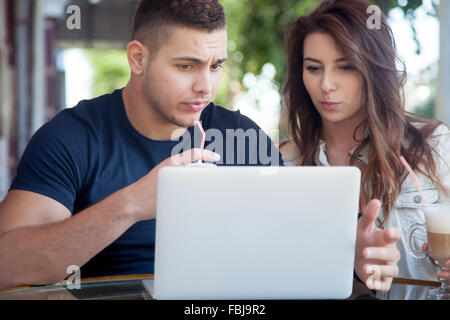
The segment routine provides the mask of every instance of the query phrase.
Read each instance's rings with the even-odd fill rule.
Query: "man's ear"
[[[127,56],[131,71],[134,74],[140,76],[142,75],[145,69],[148,58],[148,50],[140,41],[134,40],[127,45]]]

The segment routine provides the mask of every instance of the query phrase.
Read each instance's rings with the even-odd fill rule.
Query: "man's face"
[[[150,57],[142,78],[142,88],[148,107],[160,115],[160,124],[185,128],[193,125],[195,120],[199,120],[201,112],[215,96],[220,83],[222,72],[222,66],[227,56],[227,34],[225,29],[216,31],[210,33],[188,28],[174,27],[171,31],[170,37],[164,42],[156,53]]]

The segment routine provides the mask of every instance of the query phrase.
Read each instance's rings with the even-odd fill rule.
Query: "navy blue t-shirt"
[[[139,133],[128,120],[122,97],[122,90],[117,90],[112,93],[90,100],[82,100],[76,107],[63,110],[36,132],[30,141],[19,163],[17,173],[10,188],[30,191],[47,196],[65,205],[74,215],[115,192],[139,180],[161,162],[176,153],[200,146],[194,127],[189,128],[183,136],[174,141],[157,141],[149,139]],[[207,136],[205,147],[222,155],[218,165],[282,165],[281,155],[270,140],[256,124],[238,111],[231,111],[211,103],[203,110],[200,120]],[[123,274],[154,273],[155,219],[138,222],[129,228],[124,234],[85,264],[81,269],[82,277]]]

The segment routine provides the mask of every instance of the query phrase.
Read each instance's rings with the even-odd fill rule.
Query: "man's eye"
[[[219,64],[215,64],[211,66],[211,68],[213,71],[217,71],[223,68],[223,65]]]
[[[186,65],[180,64],[182,65],[177,65],[178,68],[182,70],[188,70],[192,67],[190,65]]]

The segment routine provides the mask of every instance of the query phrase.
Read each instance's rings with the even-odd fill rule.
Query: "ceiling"
[[[131,38],[132,26],[132,19],[138,0],[72,0],[68,1],[62,0],[50,0],[50,2],[63,2],[60,12],[58,27],[58,33],[59,45],[64,48],[77,47],[112,48],[125,48]],[[66,25],[66,20],[69,19],[72,13],[66,14],[66,8],[70,5],[76,5],[80,7],[81,29],[70,30]]]

